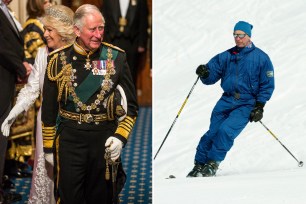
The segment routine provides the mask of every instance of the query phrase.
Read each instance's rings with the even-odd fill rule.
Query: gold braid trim
[[[124,50],[118,47],[108,43],[104,42],[101,43],[107,46],[122,52],[126,52]]]
[[[26,58],[35,58],[38,50],[40,47],[44,46],[44,43],[42,39],[40,34],[37,32],[33,31],[25,34],[24,39],[24,49],[26,54]]]
[[[113,110],[114,108],[113,109],[114,102],[113,104],[114,96],[114,91],[109,97],[107,101],[107,116],[109,120],[114,120],[114,115]]]
[[[55,126],[51,127],[45,127],[43,123],[42,126],[42,130],[43,142],[43,146],[46,148],[52,148],[53,144],[53,140],[55,136],[56,132],[56,128]]]
[[[39,33],[34,31],[31,32],[27,33],[26,33],[24,37],[24,39],[25,47],[29,42],[29,41],[33,40],[32,44],[28,47],[26,48],[30,51],[28,52],[33,52],[33,50],[38,49],[38,47],[42,45],[43,43],[44,45],[44,43]]]
[[[57,101],[60,101],[64,88],[66,87],[65,92],[66,99],[67,99],[68,91],[67,86],[65,86],[67,83],[68,82],[70,82],[70,78],[72,70],[72,68],[71,64],[69,64],[63,63],[67,61],[62,61],[62,62],[63,65],[62,69],[57,75],[58,59],[58,53],[55,53],[53,57],[50,60],[48,64],[47,71],[48,79],[52,81],[56,81],[57,82],[58,90],[58,94]],[[62,52],[61,55],[61,57],[63,57]]]
[[[54,63],[56,63],[57,66],[57,61],[58,53],[56,53],[50,60],[47,67],[47,72],[49,80],[54,81],[55,81],[61,76],[59,76],[61,74],[62,76],[62,71],[59,75],[57,75],[56,75],[55,70],[52,70],[53,75],[51,75],[51,71],[52,67],[54,69],[57,67],[54,67]],[[56,76],[54,76],[55,74]]]
[[[119,123],[118,128],[116,130],[115,134],[118,134],[122,136],[127,139],[128,139],[129,135],[132,130],[133,127],[136,120],[136,117],[134,117],[126,116],[124,120],[120,122]]]
[[[56,161],[57,167],[56,165],[57,171],[56,187],[58,189],[59,187],[59,183],[60,173],[60,169],[59,165],[60,167],[59,158],[59,140],[60,134],[55,140],[56,149],[55,154]],[[60,198],[57,199],[59,199],[57,203],[58,204],[60,203]]]
[[[53,54],[65,49],[66,48],[71,46],[74,44],[68,44],[55,50],[49,53],[49,56],[52,56]]]
[[[34,24],[38,27],[44,32],[43,24],[37,19],[29,19],[31,20],[27,20],[23,26],[23,29],[25,29],[28,25],[33,23]]]

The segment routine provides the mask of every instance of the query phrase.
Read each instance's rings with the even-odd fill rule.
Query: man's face
[[[96,49],[100,46],[103,39],[104,31],[104,23],[102,19],[102,16],[97,12],[95,12],[90,15],[84,17],[83,21],[83,25],[82,29],[75,27],[75,32],[78,37],[79,37],[80,41],[80,45],[86,50],[92,50]]]
[[[247,46],[250,42],[250,37],[244,32],[240,30],[236,30],[234,33],[234,37],[237,48],[238,47],[242,48]]]

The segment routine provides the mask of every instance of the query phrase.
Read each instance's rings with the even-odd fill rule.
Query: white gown
[[[29,197],[28,204],[55,204],[55,201],[53,193],[53,166],[45,162],[43,148],[42,132],[41,123],[41,108],[40,108],[37,115],[36,142],[35,155],[33,172],[31,188]],[[27,111],[34,103],[43,89],[43,85],[46,67],[47,67],[47,60],[48,52],[47,47],[41,47],[38,51],[35,60],[34,66],[29,76],[27,84],[21,89],[18,95],[15,107],[16,106],[21,106]]]

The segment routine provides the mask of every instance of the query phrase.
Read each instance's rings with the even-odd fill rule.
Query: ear
[[[80,37],[81,32],[79,27],[78,27],[74,25],[73,30],[74,28],[74,32],[78,38],[79,37]]]

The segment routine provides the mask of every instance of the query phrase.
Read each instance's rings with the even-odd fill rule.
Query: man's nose
[[[94,32],[94,36],[97,37],[101,37],[101,36],[103,33],[103,31],[101,31],[98,29],[97,28]]]

